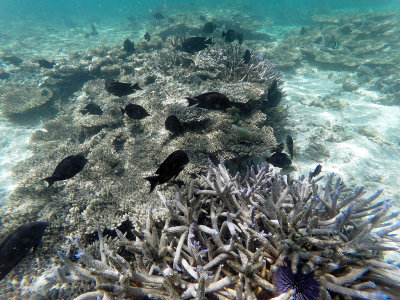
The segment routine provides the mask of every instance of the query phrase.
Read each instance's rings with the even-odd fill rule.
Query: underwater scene
[[[0,299],[247,299],[313,300],[322,299],[400,299],[400,42],[400,1],[344,0],[160,1],[0,0]]]

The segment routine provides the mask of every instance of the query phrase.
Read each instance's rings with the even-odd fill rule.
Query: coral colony
[[[177,186],[174,199],[166,199],[162,192],[157,192],[169,215],[163,221],[155,221],[150,210],[146,224],[138,223],[132,231],[134,238],[130,239],[117,230],[118,240],[105,239],[98,228],[100,259],[94,258],[84,247],[79,239],[73,239],[73,246],[65,253],[59,254],[66,265],[58,270],[58,282],[71,282],[72,278],[96,282],[95,290],[81,295],[74,299],[103,299],[148,297],[152,299],[272,299],[292,299],[301,300],[349,298],[368,299],[388,299],[400,293],[399,267],[382,259],[382,254],[386,251],[399,250],[399,239],[391,233],[400,227],[400,223],[391,222],[398,213],[388,213],[392,203],[388,200],[374,201],[382,194],[381,190],[367,197],[363,188],[350,189],[332,173],[327,176],[325,185],[319,185],[322,176],[315,179],[303,176],[296,180],[279,174],[268,164],[252,166],[244,177],[238,173],[232,178],[222,162],[217,166],[210,164],[208,173],[191,182],[187,190],[180,190]],[[72,262],[71,252],[78,248],[77,262]],[[123,248],[125,254],[119,255],[115,250]],[[75,276],[66,276],[71,271]]]

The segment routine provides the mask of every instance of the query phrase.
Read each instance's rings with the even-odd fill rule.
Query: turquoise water
[[[190,162],[178,177],[184,183],[207,171],[208,157],[215,162],[224,157],[232,172],[245,172],[246,163],[257,163],[272,154],[272,148],[292,135],[294,142],[294,154],[291,167],[282,170],[295,178],[308,173],[321,163],[324,177],[334,171],[351,188],[365,186],[369,197],[374,191],[384,189],[382,199],[392,199],[391,213],[399,210],[400,128],[400,1],[317,1],[217,1],[21,1],[0,1],[0,240],[22,224],[34,221],[45,221],[50,223],[37,250],[27,255],[0,283],[0,299],[71,299],[94,288],[93,284],[62,285],[57,274],[62,263],[56,252],[67,252],[73,238],[80,237],[89,248],[98,224],[102,228],[114,228],[127,221],[143,221],[148,209],[165,210],[155,192],[148,194],[149,184],[143,178],[150,176],[170,153],[181,148],[188,152]],[[218,91],[228,96],[231,101],[248,105],[250,113],[243,110],[235,118],[227,113],[188,107],[185,98],[211,91]],[[48,177],[63,158],[80,152],[90,160],[80,174],[47,188],[41,178]],[[204,124],[180,137],[171,137],[164,127],[164,120],[171,113],[191,124]],[[245,75],[246,65],[232,68],[231,61],[224,61],[223,48],[237,47],[240,60],[247,49],[252,53],[251,67],[259,68]],[[142,88],[127,96],[115,97],[104,89],[105,78],[137,84]],[[195,53],[186,53],[179,48],[184,36],[213,37],[214,43]],[[258,102],[266,96],[273,79],[275,75],[284,96],[276,106],[266,108]],[[121,115],[119,108],[133,102],[147,108],[151,117],[138,121]],[[243,33],[243,44],[239,46],[238,38],[230,44],[221,36],[228,28]],[[103,109],[103,115],[82,115],[82,109],[89,103],[96,103]],[[231,126],[234,121],[248,131],[252,137],[239,138]],[[175,188],[170,184],[160,185],[155,189],[172,198]],[[122,43],[128,38],[136,45],[133,54],[125,53]],[[211,33],[203,33],[203,26],[208,21],[213,22],[216,29]],[[385,256],[386,260],[400,261],[398,249]],[[49,68],[39,67],[40,58],[55,64]],[[149,43],[143,38],[146,31],[152,36]],[[262,73],[263,67],[273,69],[275,73]]]

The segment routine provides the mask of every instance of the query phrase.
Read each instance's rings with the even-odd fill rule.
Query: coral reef
[[[280,70],[294,70],[300,67],[309,65],[321,69],[349,71],[353,73],[354,77],[351,90],[357,89],[361,86],[367,87],[373,90],[378,90],[385,95],[379,99],[380,104],[399,105],[399,80],[397,75],[399,71],[398,66],[399,54],[397,50],[399,46],[398,36],[399,32],[398,19],[395,14],[362,13],[351,13],[333,17],[329,16],[319,16],[312,19],[313,24],[287,34],[279,43],[264,45],[264,49],[254,48],[268,58],[272,58]],[[349,88],[348,78],[342,82],[345,90]]]
[[[266,86],[270,86],[274,80],[281,81],[281,75],[276,66],[271,62],[267,60],[259,54],[252,52],[251,54],[250,63],[246,64],[244,58],[245,48],[239,45],[222,43],[218,42],[212,47],[205,49],[199,59],[199,64],[202,65],[202,64],[206,65],[214,71],[216,77],[226,79],[234,82],[239,81],[259,82],[265,84]],[[205,61],[200,60],[203,57]]]
[[[399,239],[391,233],[400,228],[400,223],[391,222],[399,213],[389,213],[390,200],[374,201],[382,194],[381,190],[365,198],[364,187],[351,189],[332,173],[327,176],[325,186],[318,185],[323,176],[314,179],[303,176],[296,180],[280,175],[269,165],[252,166],[243,178],[239,173],[232,177],[222,162],[217,166],[210,164],[207,175],[201,175],[184,190],[177,189],[173,198],[169,201],[160,191],[158,194],[167,211],[166,217],[157,221],[150,210],[145,225],[138,222],[132,232],[136,238],[129,239],[117,230],[119,240],[107,242],[98,228],[100,254],[96,254],[97,259],[89,253],[78,239],[74,239],[67,253],[59,253],[65,265],[58,270],[58,277],[49,280],[66,283],[77,279],[96,282],[96,290],[82,294],[74,299],[105,299],[131,297],[147,297],[155,299],[268,299],[284,291],[300,300],[306,294],[308,299],[331,299],[338,295],[363,299],[387,299],[400,293],[399,267],[390,262],[385,262],[382,255],[386,251],[399,250]],[[78,262],[72,262],[71,250],[78,248],[77,254]],[[302,281],[313,290],[304,290],[296,280]],[[70,272],[75,276],[66,276]]]
[[[42,111],[32,114],[42,121],[42,127],[33,133],[28,146],[33,155],[14,167],[14,175],[19,184],[0,209],[5,228],[10,229],[17,224],[34,219],[45,220],[52,224],[54,236],[60,237],[72,234],[84,235],[95,231],[97,225],[102,227],[117,226],[128,219],[144,221],[146,211],[159,205],[158,200],[148,193],[150,187],[144,178],[151,175],[164,158],[177,149],[181,149],[188,153],[190,160],[178,179],[188,183],[193,176],[205,170],[208,157],[217,160],[222,157],[233,159],[261,156],[276,144],[270,116],[258,110],[256,106],[241,115],[241,125],[251,132],[251,138],[243,140],[235,134],[231,126],[234,121],[230,113],[187,106],[186,97],[210,91],[218,91],[225,94],[234,102],[247,103],[259,98],[267,91],[268,85],[250,81],[231,82],[226,78],[212,80],[214,72],[200,66],[174,65],[163,65],[162,55],[170,57],[173,50],[165,49],[142,53],[135,52],[128,56],[121,45],[72,53],[67,59],[59,59],[53,69],[42,68],[30,77],[29,82],[39,86],[38,90],[52,90],[53,96],[46,106],[45,118]],[[77,176],[48,188],[41,179],[50,175],[59,161],[68,156],[82,153],[88,160],[87,166]],[[138,83],[142,89],[128,96],[118,97],[109,94],[104,88],[105,78],[125,82]],[[183,136],[173,137],[164,128],[164,120],[173,113],[183,122],[196,130],[187,130]],[[140,104],[149,112],[150,116],[140,121],[130,119],[121,115],[120,108],[130,103]],[[57,243],[50,243],[56,238],[50,237],[48,246],[39,253],[49,265],[57,249]],[[82,114],[82,108],[92,102],[102,109],[103,115]],[[7,296],[14,295],[15,289],[2,283],[1,288]],[[156,188],[164,191],[167,196],[172,193],[169,183]],[[189,59],[198,60],[194,55]],[[17,270],[9,275],[14,277]],[[201,61],[207,61],[204,55]]]
[[[28,113],[33,111],[39,108],[51,100],[53,93],[49,88],[43,87],[42,88],[25,86],[11,85],[4,89],[5,91],[0,100],[2,105],[1,106],[1,112],[3,116],[7,117],[11,117],[20,114]]]

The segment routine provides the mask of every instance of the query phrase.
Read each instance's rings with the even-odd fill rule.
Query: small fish
[[[203,31],[205,33],[212,33],[216,27],[214,23],[210,22],[208,22],[204,24]]]
[[[283,94],[279,88],[278,87],[278,82],[275,78],[268,90],[267,95],[267,103],[266,103],[268,107],[274,107],[278,105],[281,100],[283,96]]]
[[[244,59],[244,63],[247,64],[250,62],[251,58],[251,54],[249,50],[247,49],[244,54],[243,59]]]
[[[319,175],[322,170],[322,165],[318,164],[314,171],[312,172],[310,172],[309,177],[311,179]]]
[[[55,61],[51,62],[45,59],[39,59],[38,61],[40,69],[41,68],[45,68],[52,69],[55,64]]]
[[[146,77],[145,81],[145,85],[153,84],[156,80],[156,77],[154,75],[150,75]]]
[[[190,106],[197,104],[197,108],[198,107],[215,110],[224,110],[232,106],[231,102],[227,96],[221,93],[215,92],[209,92],[193,97],[194,98],[188,97],[185,98],[188,100]]]
[[[146,32],[144,36],[144,39],[148,42],[150,42],[151,38],[150,34],[147,32]]]
[[[153,17],[158,20],[164,19],[164,15],[160,12],[156,12],[158,13],[153,14]]]
[[[289,134],[286,138],[286,143],[290,156],[291,159],[293,159],[293,140],[291,136]]]
[[[223,31],[221,36],[225,38],[225,42],[231,43],[232,42],[236,39],[236,34],[235,30],[231,29],[226,30],[228,31]]]
[[[128,39],[127,38],[124,42],[123,46],[124,50],[128,53],[133,53],[135,49],[134,47],[134,43],[133,43]]]
[[[60,181],[72,178],[81,171],[82,171],[84,167],[88,161],[83,155],[70,155],[62,160],[57,166],[54,171],[52,175],[43,179],[47,182],[49,187],[53,185],[55,181]]]
[[[195,119],[187,121],[186,121],[182,123],[182,125],[185,131],[202,132],[204,132],[209,126],[210,120],[208,119],[201,120]]]
[[[266,161],[271,164],[275,167],[284,168],[289,167],[292,163],[292,162],[287,154],[282,152],[277,152],[273,154],[268,158],[266,158]]]
[[[208,38],[204,37],[192,37],[184,40],[179,49],[185,52],[190,53],[194,53],[206,49],[208,44],[213,44],[212,39],[212,37]]]
[[[182,124],[178,118],[174,115],[169,115],[165,121],[165,129],[175,134],[176,135],[183,135],[184,130]]]
[[[332,49],[338,49],[340,45],[339,41],[334,41],[332,44]]]
[[[105,82],[105,87],[106,91],[116,96],[122,97],[123,96],[128,95],[132,93],[136,90],[141,90],[137,82],[136,84],[118,82],[111,79],[107,79]]]
[[[90,103],[84,107],[81,111],[82,114],[84,115],[88,114],[93,115],[102,115],[103,113],[102,109],[98,105],[93,103]]]
[[[126,113],[129,118],[136,120],[140,120],[148,116],[150,116],[146,110],[146,109],[139,105],[135,104],[129,104],[125,106],[125,109],[121,107],[120,107],[122,114]]]
[[[22,225],[18,227],[15,231],[11,233],[1,242],[0,247],[0,281],[32,250],[35,251],[41,240],[48,223],[42,222],[31,222]]]
[[[225,41],[226,42],[231,43],[235,40],[238,40],[238,43],[241,45],[243,41],[243,33],[236,32],[236,31],[232,29],[228,29],[227,31],[223,31],[222,33],[222,37],[224,37]]]
[[[243,33],[237,33],[236,37],[238,41],[239,45],[242,45],[243,41]]]
[[[318,38],[314,40],[314,44],[320,44],[322,41],[323,39],[320,35]]]
[[[176,178],[184,168],[189,161],[189,158],[185,151],[177,150],[170,154],[161,164],[156,171],[157,176],[152,176],[144,178],[150,182],[151,186],[149,193],[151,193],[158,184],[162,184],[167,182],[171,179]]]
[[[94,24],[91,24],[91,32],[85,34],[84,36],[87,38],[90,36],[97,36],[98,34],[97,30]]]

